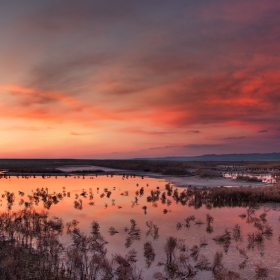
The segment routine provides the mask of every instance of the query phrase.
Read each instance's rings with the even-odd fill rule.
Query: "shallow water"
[[[238,216],[246,212],[246,208],[237,207],[233,208],[226,207],[208,209],[204,206],[198,209],[185,205],[177,204],[171,196],[166,198],[171,200],[171,205],[162,204],[160,200],[155,203],[147,202],[147,197],[151,191],[159,189],[161,193],[165,191],[166,181],[146,177],[100,176],[91,176],[51,177],[43,179],[42,177],[24,177],[18,176],[0,180],[1,194],[7,191],[15,193],[15,200],[10,211],[16,211],[25,208],[24,204],[19,205],[20,199],[31,202],[28,196],[38,188],[48,188],[49,193],[62,193],[67,194],[57,204],[51,205],[49,212],[49,217],[56,216],[62,218],[64,223],[75,219],[79,221],[79,228],[84,232],[90,233],[90,223],[95,220],[100,224],[100,229],[107,242],[108,256],[120,253],[124,255],[133,248],[137,251],[137,266],[143,270],[144,279],[152,279],[152,275],[158,271],[162,271],[162,267],[157,266],[158,262],[166,262],[166,255],[163,248],[167,237],[173,236],[186,241],[186,253],[190,255],[190,249],[195,245],[200,245],[201,238],[205,239],[208,245],[200,249],[199,255],[205,255],[212,264],[215,252],[222,251],[224,267],[237,272],[248,279],[254,279],[254,265],[261,262],[269,268],[270,275],[280,278],[280,245],[278,238],[280,232],[279,211],[275,205],[268,205],[257,210],[253,216],[258,217],[263,211],[267,213],[267,224],[273,226],[273,235],[269,238],[264,238],[263,244],[252,249],[247,248],[248,242],[247,237],[248,233],[258,231],[252,224]],[[235,224],[240,224],[243,239],[242,243],[232,240],[226,253],[223,246],[215,242],[213,238],[224,233],[225,229],[231,231]],[[126,242],[128,235],[124,228],[130,226],[130,219],[134,219],[141,230],[141,239],[132,242],[130,246]],[[155,260],[147,270],[143,254],[143,244],[147,241],[151,242],[156,254]],[[148,229],[146,221],[151,221],[159,227],[159,237],[155,238],[152,234],[147,235]],[[239,253],[237,248],[245,248],[249,257],[246,267],[240,271],[239,266],[244,259]],[[206,231],[206,216],[207,212],[214,218],[212,234]],[[195,279],[212,279],[212,272],[199,270]],[[189,228],[185,227],[185,219],[190,215],[195,215],[195,221],[201,220],[203,224],[199,225],[192,221]],[[2,196],[0,211],[7,211],[7,201]],[[111,225],[120,233],[111,236],[108,231]],[[74,207],[74,200],[82,202],[82,210]],[[136,191],[139,191],[142,186],[144,190],[144,196],[136,195]],[[32,206],[37,210],[44,209],[41,202],[37,205]],[[65,243],[71,243],[69,239],[65,234],[62,238]],[[183,224],[182,228],[178,230],[175,225],[179,222]],[[106,197],[105,188],[111,192],[110,198]],[[19,196],[18,191],[24,192],[24,196]],[[141,207],[147,206],[146,214]],[[89,195],[90,191],[94,195],[92,200]],[[190,257],[190,263],[194,265],[194,261]],[[86,196],[80,195],[86,191]],[[135,204],[135,197],[139,199]],[[104,198],[99,197],[104,193]],[[70,197],[66,196],[70,191]],[[91,201],[95,205],[89,205]],[[167,213],[162,212],[166,209]],[[178,250],[177,255],[181,254]]]
[[[270,184],[274,184],[276,183],[276,179],[270,173],[266,174],[252,174],[248,173],[232,172],[224,172],[223,175],[223,177],[228,178],[237,179],[237,176],[241,175],[243,176],[247,176],[251,178],[255,178],[259,179],[264,183]]]

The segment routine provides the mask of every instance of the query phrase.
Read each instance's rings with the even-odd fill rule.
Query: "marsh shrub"
[[[195,174],[200,176],[202,178],[209,178],[222,177],[222,172],[216,171],[217,170],[205,169],[197,169],[195,172]]]

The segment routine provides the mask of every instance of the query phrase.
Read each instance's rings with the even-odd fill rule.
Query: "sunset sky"
[[[0,158],[124,158],[166,156],[189,156],[207,154],[280,152],[280,0],[205,0],[197,1],[143,0],[139,1],[125,0],[74,1],[70,0],[16,0],[1,1],[0,16]]]

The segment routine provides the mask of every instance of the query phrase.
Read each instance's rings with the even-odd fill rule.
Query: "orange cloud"
[[[66,120],[69,119],[79,121],[79,115],[85,114],[81,117],[81,121],[83,121],[87,118],[96,116],[103,119],[117,119],[116,116],[108,111],[96,108],[95,106],[89,105],[61,92],[47,91],[42,91],[17,85],[9,85],[1,86],[0,89],[4,94],[6,99],[2,97],[2,104],[1,108],[2,116],[17,118],[28,118],[38,120],[58,120],[62,118]]]

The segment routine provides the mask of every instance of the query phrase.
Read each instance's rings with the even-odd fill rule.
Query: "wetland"
[[[143,173],[118,172],[112,167],[101,172],[100,166],[74,166],[56,168],[57,173],[15,173],[5,170],[0,176],[1,192],[0,213],[1,279],[280,279],[280,206],[280,188],[277,175],[273,177],[276,182],[250,182],[254,186],[230,187],[216,185],[195,187],[187,182],[183,188],[171,182],[170,178],[180,178],[186,181],[196,175],[183,177],[155,176],[147,176]],[[224,174],[230,174],[228,170],[224,170],[220,179],[225,181]],[[213,179],[199,177],[206,184]],[[26,262],[30,266],[26,270]]]

